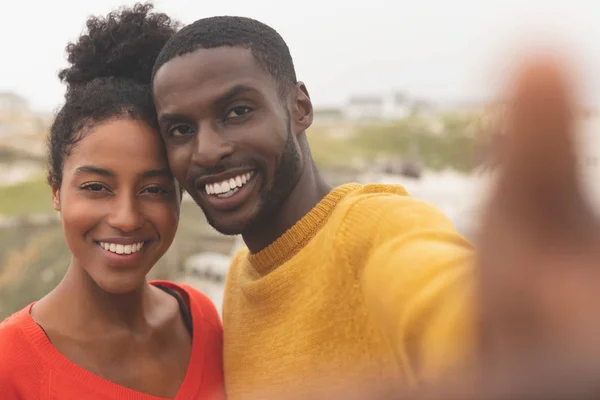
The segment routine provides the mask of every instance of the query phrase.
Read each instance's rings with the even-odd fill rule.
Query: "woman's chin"
[[[97,286],[103,291],[109,294],[118,295],[125,295],[136,291],[146,283],[146,274],[141,275],[133,273],[134,274],[110,274],[114,276],[105,276],[94,277],[92,274],[92,278]]]

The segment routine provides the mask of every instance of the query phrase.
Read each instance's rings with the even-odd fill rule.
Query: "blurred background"
[[[597,158],[600,154],[600,140],[596,137],[600,123],[600,24],[600,3],[572,0],[568,1],[458,0],[453,1],[309,0],[292,5],[279,1],[252,1],[205,2],[181,0],[154,1],[156,8],[185,23],[212,15],[241,15],[259,19],[278,30],[290,47],[299,78],[306,83],[315,106],[315,123],[307,133],[317,163],[330,184],[380,182],[403,184],[411,194],[438,206],[452,219],[463,234],[472,236],[478,206],[494,171],[481,166],[495,134],[500,132],[497,121],[504,108],[496,93],[525,47],[542,43],[570,54],[581,74],[581,157],[586,187],[594,204],[600,204]],[[104,14],[122,5],[133,5],[129,0],[97,0],[93,2],[58,0],[2,3],[0,13],[6,17],[0,27],[2,58],[0,65],[0,320],[47,293],[60,281],[71,257],[62,237],[59,215],[51,209],[50,189],[45,182],[45,138],[55,110],[61,104],[64,88],[57,79],[57,71],[66,65],[64,49],[69,41],[77,39],[89,14]],[[222,236],[209,227],[201,211],[189,198],[185,198],[179,230],[173,246],[152,272],[150,277],[187,282],[206,292],[220,309],[225,275],[231,255],[242,245],[240,238]]]

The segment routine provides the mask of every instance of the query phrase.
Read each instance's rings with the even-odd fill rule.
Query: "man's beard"
[[[261,198],[258,212],[246,225],[244,231],[260,229],[262,225],[277,217],[278,211],[290,195],[296,186],[300,178],[302,170],[302,162],[300,153],[297,148],[290,128],[288,128],[287,138],[281,158],[276,168],[272,187],[264,187],[260,195]]]
[[[279,162],[276,167],[273,183],[270,187],[264,187],[261,191],[257,214],[243,225],[235,228],[228,228],[220,224],[202,207],[208,222],[211,226],[222,234],[227,235],[237,235],[245,232],[259,230],[272,219],[276,218],[277,212],[292,192],[299,181],[302,170],[302,162],[300,153],[297,148],[291,128],[288,123],[288,130],[283,152]],[[197,204],[202,205],[198,201]]]

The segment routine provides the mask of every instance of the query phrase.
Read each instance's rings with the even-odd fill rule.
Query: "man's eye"
[[[172,128],[169,131],[170,136],[176,136],[174,137],[180,136],[184,136],[189,135],[193,133],[193,129],[191,127],[184,125],[180,125]]]
[[[225,118],[225,120],[229,120],[229,119],[241,116],[245,114],[250,111],[250,108],[246,106],[237,106],[230,110],[227,114]]]

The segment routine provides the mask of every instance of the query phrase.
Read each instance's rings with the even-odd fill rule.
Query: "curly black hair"
[[[152,12],[154,6],[150,3],[138,4],[130,8],[123,8],[109,13],[106,17],[92,16],[86,22],[87,31],[82,34],[75,43],[69,43],[66,49],[70,67],[59,71],[58,78],[68,86],[64,103],[58,112],[51,127],[48,139],[48,157],[49,161],[48,182],[55,187],[60,187],[62,180],[62,171],[65,159],[89,129],[112,118],[131,118],[141,120],[158,129],[150,85],[153,65],[162,47],[177,31],[179,24],[163,13]]]
[[[297,82],[293,61],[288,46],[276,30],[265,24],[251,18],[230,16],[218,16],[201,19],[183,28],[166,43],[156,60],[152,74],[152,80],[161,66],[176,57],[190,53],[200,48],[213,48],[227,46],[233,47],[237,46],[249,49],[255,58],[273,77],[277,83],[281,95],[285,95]]]

